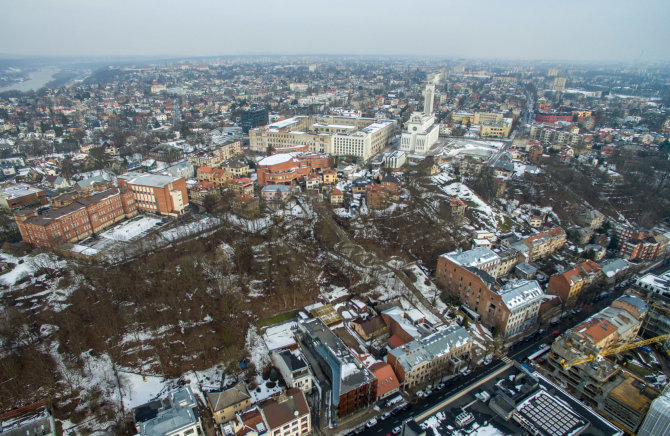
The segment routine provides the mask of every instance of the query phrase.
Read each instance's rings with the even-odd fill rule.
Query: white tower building
[[[423,112],[413,112],[409,120],[405,125],[405,129],[401,135],[400,150],[408,153],[421,154],[427,153],[437,141],[439,134],[439,126],[435,124],[435,117],[433,113],[433,105],[435,86],[432,82],[426,85]]]
[[[425,89],[424,110],[424,115],[432,115],[433,111],[433,105],[434,97],[435,85],[431,84],[427,84]]]

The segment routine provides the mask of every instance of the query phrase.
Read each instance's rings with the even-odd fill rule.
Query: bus
[[[544,345],[541,347],[536,351],[527,357],[528,361],[532,361],[542,356],[547,353],[552,349],[549,345]]]

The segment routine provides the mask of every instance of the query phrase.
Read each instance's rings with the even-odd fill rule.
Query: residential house
[[[238,195],[243,195],[253,196],[254,192],[254,182],[249,178],[245,177],[243,178],[237,178],[228,180],[227,187],[233,192]]]
[[[233,431],[236,436],[300,436],[312,434],[310,410],[303,392],[297,389],[288,389],[286,392],[266,400],[247,412],[238,414],[233,425]]]
[[[263,200],[268,201],[285,201],[290,194],[290,187],[285,185],[267,185],[262,188],[261,192],[261,196]]]
[[[294,388],[299,389],[306,393],[311,393],[312,387],[312,376],[308,366],[304,358],[299,351],[281,350],[276,350],[271,352],[271,358],[275,366],[279,371],[284,381],[289,388]]]
[[[344,198],[342,191],[336,188],[334,188],[331,193],[330,197],[330,201],[331,205],[335,206],[339,206],[343,204]]]
[[[322,177],[318,174],[313,173],[308,175],[305,181],[305,182],[306,189],[317,189],[321,186],[322,182]]]
[[[196,399],[188,385],[168,392],[167,397],[162,400],[156,400],[137,407],[133,411],[136,428],[140,436],[154,436],[158,435],[173,436],[196,435],[204,434],[203,427]]]
[[[328,169],[324,171],[323,172],[323,183],[327,185],[337,183],[338,177],[337,171],[333,169]]]
[[[377,401],[391,396],[399,392],[400,388],[400,384],[398,378],[390,365],[385,362],[377,362],[372,365],[369,368],[377,380]]]
[[[363,340],[368,341],[388,334],[388,329],[381,315],[365,319],[361,318],[358,318],[350,322],[351,327]]]
[[[236,385],[221,392],[211,392],[206,394],[207,403],[213,415],[214,420],[218,424],[222,424],[234,419],[236,414],[243,412],[251,407],[251,397],[246,387],[242,382],[238,382]]]
[[[246,194],[242,194],[233,198],[232,203],[232,208],[233,212],[237,214],[248,218],[258,216],[260,213],[260,201],[258,197],[251,196]]]
[[[366,186],[366,199],[368,208],[378,210],[386,208],[388,205],[389,198],[388,191],[378,184],[373,183]]]

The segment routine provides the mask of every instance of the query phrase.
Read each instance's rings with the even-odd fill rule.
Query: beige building
[[[225,423],[234,419],[237,413],[241,413],[249,409],[251,405],[251,398],[245,385],[241,381],[233,387],[222,392],[207,394],[207,402],[216,423],[221,424]]]
[[[493,123],[501,122],[503,119],[502,113],[494,113],[476,112],[472,122],[477,125]]]
[[[332,154],[336,156],[355,156],[365,161],[382,150],[394,133],[396,122],[392,120],[375,120],[377,119],[337,116],[298,116],[268,125],[250,130],[249,134],[251,151],[265,152],[270,148],[280,152],[285,151],[298,150]]]

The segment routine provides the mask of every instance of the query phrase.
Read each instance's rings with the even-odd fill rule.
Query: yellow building
[[[474,118],[474,114],[465,112],[456,112],[451,115],[451,119],[452,123],[456,123],[464,125],[469,123],[473,125]]]
[[[512,125],[512,119],[503,119],[502,121],[482,124],[480,130],[480,137],[499,138],[507,138],[510,133]]]
[[[214,419],[217,424],[223,424],[235,418],[235,414],[248,410],[251,405],[251,398],[247,389],[243,383],[239,382],[233,387],[222,392],[207,394],[207,402],[210,409],[213,414]]]
[[[503,121],[503,113],[492,113],[476,112],[474,115],[473,124],[477,125],[497,123]]]

